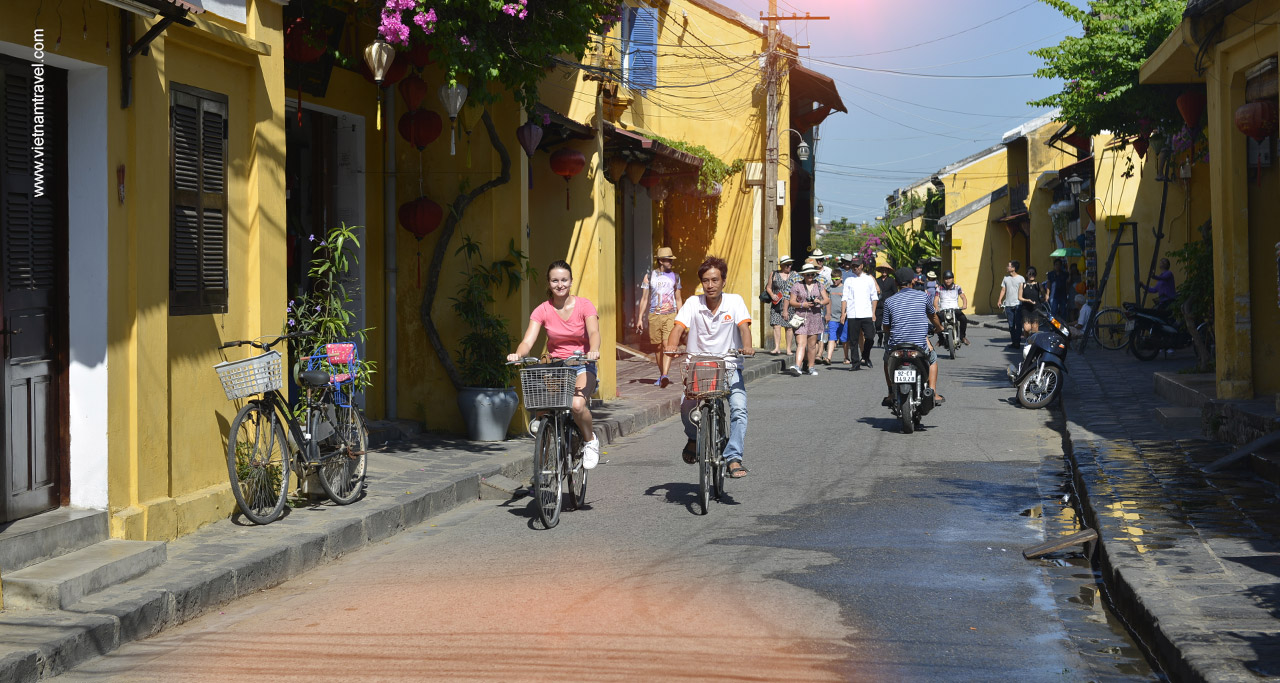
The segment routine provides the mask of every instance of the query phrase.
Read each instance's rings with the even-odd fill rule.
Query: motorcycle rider
[[[889,370],[889,360],[894,346],[903,343],[913,344],[928,351],[928,386],[934,393],[934,406],[941,405],[945,398],[937,393],[938,359],[929,338],[930,324],[941,327],[934,305],[925,292],[909,286],[916,274],[912,269],[903,267],[895,271],[895,278],[900,290],[883,302],[883,327],[886,333],[885,350],[883,361],[888,394],[882,402],[882,406],[892,406],[892,392],[894,387]]]
[[[953,272],[948,270],[943,273],[943,282],[937,287],[934,303],[935,309],[940,311],[949,310],[954,310],[959,326],[959,332],[962,344],[970,345],[967,335],[968,320],[963,310],[968,306],[967,297],[962,288],[955,281]]]

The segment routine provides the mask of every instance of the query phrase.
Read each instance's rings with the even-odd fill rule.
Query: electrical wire
[[[897,70],[855,66],[813,58],[811,58],[813,62],[826,66],[869,73],[875,73],[920,78],[963,80],[991,80],[1025,78],[1035,77],[1035,73],[1003,74],[966,75],[929,74]]]
[[[1011,11],[994,18],[950,34],[902,47],[860,54],[836,56],[840,58],[853,58],[871,56],[905,51],[958,36],[988,25],[1000,20],[1036,4],[1038,0],[1033,0]]]

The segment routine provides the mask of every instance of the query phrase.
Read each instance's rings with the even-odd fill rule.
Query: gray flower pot
[[[457,403],[467,426],[468,436],[472,441],[503,441],[507,438],[508,427],[519,405],[518,397],[516,391],[510,388],[496,388],[464,387],[458,392]]]

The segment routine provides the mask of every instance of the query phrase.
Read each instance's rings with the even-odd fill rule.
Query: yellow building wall
[[[944,251],[950,251],[950,255],[943,253],[944,267],[949,257],[956,281],[968,295],[970,307],[965,310],[981,314],[999,310],[997,299],[1000,279],[1005,275],[1004,265],[1009,259],[1010,244],[1007,230],[1003,224],[990,221],[1007,213],[1008,199],[1002,198],[964,218],[951,228],[943,244]],[[1005,150],[1000,150],[951,173],[938,176],[944,184],[945,213],[950,213],[1006,185],[1008,173],[1008,155]],[[991,290],[990,282],[994,279],[995,289]],[[958,240],[960,248],[954,248]]]

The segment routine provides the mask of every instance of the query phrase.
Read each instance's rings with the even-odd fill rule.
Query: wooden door
[[[65,103],[65,73],[46,67],[38,74],[29,63],[2,60],[3,92],[0,98],[0,327],[0,372],[3,376],[0,410],[3,416],[3,466],[0,470],[0,522],[26,517],[58,506],[62,502],[65,476],[65,339],[66,284]]]

